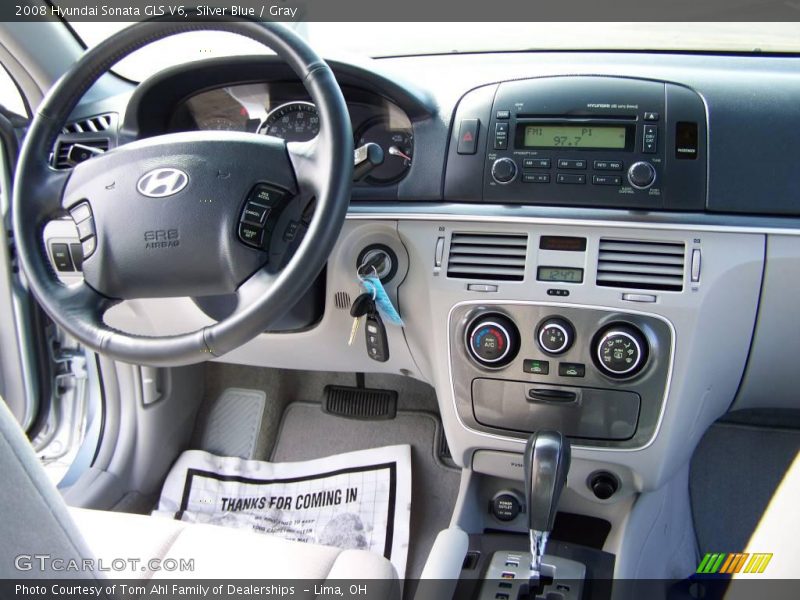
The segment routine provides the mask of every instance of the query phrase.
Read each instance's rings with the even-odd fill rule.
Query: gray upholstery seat
[[[251,532],[208,525],[189,524],[164,518],[68,508],[44,472],[27,440],[4,403],[0,403],[0,472],[4,476],[0,491],[0,578],[64,578],[103,579],[107,577],[143,578],[266,579],[303,580],[310,583],[339,579],[381,579],[381,597],[399,597],[399,585],[393,565],[383,557],[370,552],[298,543]],[[69,560],[84,566],[84,559],[93,559],[93,570],[62,570]],[[182,571],[164,570],[168,565],[180,567],[182,559],[187,568]],[[45,555],[51,558],[43,562],[33,555]],[[100,562],[109,570],[98,570]]]

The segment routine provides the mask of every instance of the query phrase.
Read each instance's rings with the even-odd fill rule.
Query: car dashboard
[[[530,431],[545,426],[560,429],[571,438],[576,459],[570,474],[571,503],[614,521],[613,503],[596,499],[585,482],[599,470],[610,471],[619,482],[619,497],[662,486],[688,462],[691,451],[707,426],[732,407],[790,406],[796,395],[785,375],[800,347],[800,336],[788,336],[785,322],[798,312],[791,302],[800,279],[799,175],[794,158],[800,115],[800,73],[791,57],[682,54],[536,52],[394,58],[360,64],[330,60],[348,105],[356,147],[372,141],[382,147],[386,162],[354,186],[348,219],[323,274],[288,319],[220,360],[257,366],[403,374],[434,385],[453,460],[478,472],[510,480],[520,478],[519,454]],[[227,129],[301,140],[313,137],[318,116],[301,86],[274,57],[243,57],[196,62],[159,73],[124,96],[83,104],[53,149],[56,168],[69,168],[64,148],[77,142],[112,147],[134,139],[178,131]],[[126,301],[110,311],[105,320],[133,333],[179,333],[203,326],[226,313],[221,299],[164,298]],[[368,341],[347,344],[351,329],[350,304],[361,292],[358,269],[375,252],[391,265],[382,276],[388,294],[403,317],[404,327],[387,326],[386,356],[370,356]],[[68,222],[58,222],[44,232],[56,269],[66,282],[80,277],[77,258],[64,259],[77,240]],[[81,123],[108,114],[108,129],[87,132]]]

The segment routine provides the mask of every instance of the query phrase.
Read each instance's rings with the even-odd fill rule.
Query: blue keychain
[[[372,295],[376,306],[382,317],[397,326],[404,327],[403,321],[387,293],[379,277],[375,275],[370,275],[365,277],[361,278],[361,282],[366,292]]]

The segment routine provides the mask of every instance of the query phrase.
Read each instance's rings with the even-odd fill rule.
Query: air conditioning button
[[[477,318],[467,327],[466,340],[470,356],[481,366],[492,368],[500,368],[509,364],[517,355],[519,348],[519,333],[513,322],[508,318],[500,314],[490,313]]]

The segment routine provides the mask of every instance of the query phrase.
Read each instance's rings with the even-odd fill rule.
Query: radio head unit
[[[485,202],[621,207],[643,209],[703,210],[705,203],[706,170],[705,139],[706,123],[704,103],[694,91],[670,83],[618,77],[571,76],[542,78],[502,83],[490,87],[493,94],[479,88],[463,98],[457,111],[445,183],[446,199]]]

